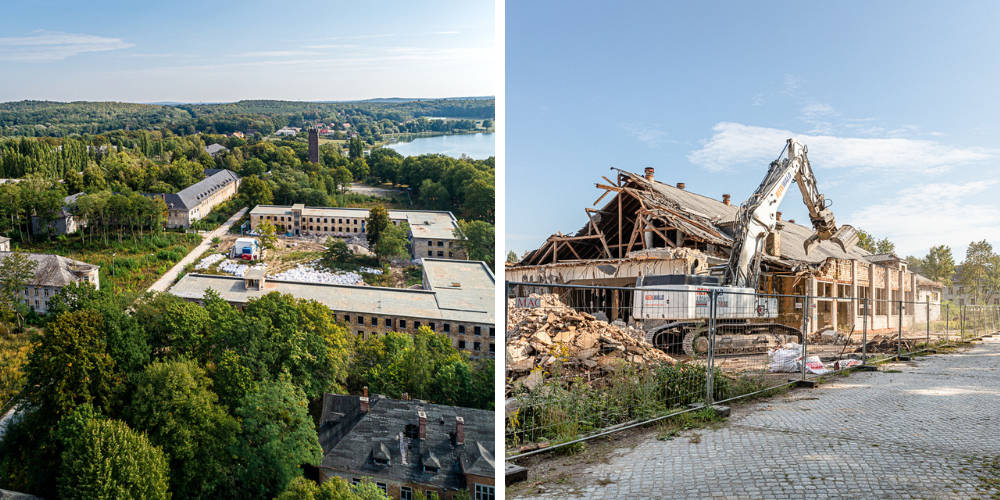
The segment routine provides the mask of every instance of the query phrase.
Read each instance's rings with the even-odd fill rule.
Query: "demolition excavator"
[[[807,148],[793,139],[789,139],[776,160],[771,163],[767,174],[757,189],[739,208],[733,228],[733,245],[729,260],[721,276],[699,275],[671,275],[641,276],[637,279],[632,312],[633,320],[641,322],[650,342],[668,352],[683,353],[693,357],[703,356],[709,349],[709,318],[715,314],[715,355],[758,354],[791,341],[801,342],[803,333],[799,329],[776,322],[778,301],[776,297],[762,297],[757,291],[766,237],[776,229],[778,208],[793,181],[797,184],[809,213],[814,232],[804,243],[804,251],[808,254],[819,241],[828,240],[836,244],[845,252],[857,243],[859,237],[853,227],[845,224],[838,229],[826,198],[819,192],[807,155]],[[712,296],[716,298],[713,308],[711,303]]]

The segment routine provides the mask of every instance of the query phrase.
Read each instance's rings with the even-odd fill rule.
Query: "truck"
[[[720,276],[686,274],[638,276],[633,294],[632,320],[642,326],[652,343],[671,353],[682,353],[693,357],[704,356],[710,348],[709,329],[715,326],[715,354],[732,355],[761,353],[790,341],[801,342],[803,333],[801,329],[776,322],[778,311],[778,298],[759,296],[757,289],[765,239],[776,228],[778,208],[794,179],[809,213],[814,232],[804,243],[806,254],[820,241],[830,240],[846,251],[858,242],[857,230],[847,224],[837,228],[834,216],[824,196],[818,190],[805,147],[790,137],[778,158],[771,163],[768,172],[757,189],[739,208],[733,228],[733,246],[728,263]],[[714,326],[710,324],[712,296],[716,297]]]

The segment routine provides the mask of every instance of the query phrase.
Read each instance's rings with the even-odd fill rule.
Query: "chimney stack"
[[[363,395],[366,399],[369,395],[368,392],[368,388],[369,387],[365,386],[363,388]]]
[[[646,167],[644,170],[644,176],[646,180],[650,181],[654,181],[654,168],[652,167]]]
[[[684,190],[685,188],[685,183],[683,182],[678,182],[677,184],[676,182],[676,187],[681,190]]]
[[[464,445],[464,418],[461,416],[456,416],[456,433],[455,437],[456,445]]]
[[[363,396],[359,398],[360,410],[361,414],[366,414],[369,410],[369,399],[367,396]]]
[[[723,194],[722,196],[722,200],[725,205],[729,205],[731,204],[730,199],[731,198],[730,194]]]
[[[777,221],[781,221],[782,219],[782,212],[778,211],[777,213],[776,211],[776,219]]]
[[[426,414],[422,409],[417,411],[418,421],[418,435],[420,439],[426,439]]]
[[[792,224],[795,224],[795,220],[793,219],[789,219],[788,222]]]

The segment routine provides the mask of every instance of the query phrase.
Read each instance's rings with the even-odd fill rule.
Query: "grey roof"
[[[246,289],[243,278],[229,276],[188,273],[170,289],[169,293],[186,299],[201,300],[209,288],[217,291],[223,299],[233,303],[244,303],[272,292],[288,294],[300,299],[315,300],[335,311],[408,317],[423,319],[488,324],[494,324],[494,278],[488,267],[480,262],[452,260],[423,259],[427,290],[380,287],[326,284],[267,279],[263,290]]]
[[[319,438],[324,456],[320,466],[348,475],[367,476],[404,483],[426,484],[445,489],[461,489],[466,487],[465,474],[494,477],[494,411],[433,404],[418,400],[395,400],[376,395],[371,398],[368,413],[360,413],[360,396],[325,394],[319,427]],[[460,445],[455,442],[456,416],[464,418],[464,443]],[[426,414],[426,440],[418,437],[418,410]],[[377,465],[371,458],[384,453],[389,455],[389,465]],[[437,474],[424,472],[425,464],[438,466]]]
[[[70,206],[76,202],[78,198],[79,198],[85,194],[84,192],[80,192],[72,195],[66,196],[63,200],[61,211],[61,217],[68,217],[72,214],[69,211]]]
[[[35,276],[28,285],[41,286],[62,287],[74,283],[79,279],[74,273],[85,272],[97,269],[98,266],[80,261],[52,254],[24,253],[28,258],[36,263]],[[12,252],[2,251],[0,255],[0,259],[6,259]]]
[[[2,236],[0,236],[0,243],[2,243],[10,241],[10,238]]]
[[[206,178],[186,188],[175,194],[164,194],[163,199],[169,208],[178,208],[190,210],[200,204],[203,198],[229,184],[238,181],[238,175],[227,169],[205,169]]]
[[[218,143],[214,143],[205,147],[205,151],[212,156],[216,156],[215,155],[222,151],[228,151],[228,148]]]
[[[682,189],[657,181],[649,181],[639,175],[627,173],[637,183],[646,185],[668,202],[675,202],[683,211],[706,217],[731,242],[731,228],[739,209],[738,205],[727,205],[718,200]],[[783,258],[816,264],[824,262],[829,258],[865,260],[870,254],[862,248],[855,246],[843,252],[838,245],[830,241],[821,241],[806,255],[803,244],[814,232],[812,228],[782,220],[778,229],[781,239],[781,254]]]

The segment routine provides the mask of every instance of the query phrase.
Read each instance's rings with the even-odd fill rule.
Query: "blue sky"
[[[13,2],[4,6],[0,24],[0,102],[23,99],[212,102],[245,99],[332,100],[384,97],[429,97],[493,95],[501,82],[493,52],[494,8],[492,2],[438,1],[416,2],[401,1],[359,2],[302,0],[283,2],[247,1],[234,2],[111,2],[47,1]]]
[[[831,201],[839,223],[848,223],[895,241],[899,255],[923,255],[931,245],[948,244],[959,261],[969,241],[985,239],[1000,247],[1000,86],[1000,29],[1000,2],[583,2],[570,6],[546,2],[508,2],[506,6],[506,246],[520,253],[537,247],[550,233],[577,231],[586,221],[584,210],[602,193],[593,186],[612,166],[636,172],[655,166],[657,180],[672,183],[683,181],[691,191],[718,198],[729,192],[739,204],[754,190],[789,136],[807,144],[820,189]],[[796,189],[781,204],[786,219],[809,221]]]

